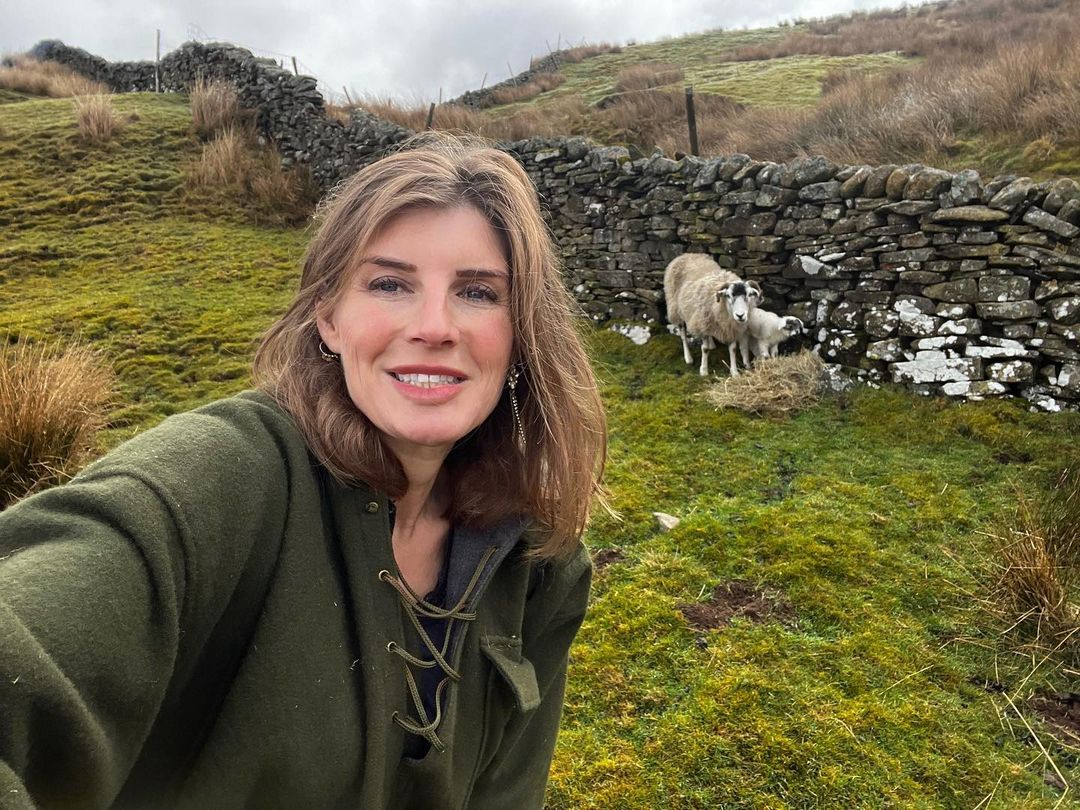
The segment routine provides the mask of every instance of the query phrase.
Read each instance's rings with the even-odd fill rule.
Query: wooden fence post
[[[346,86],[343,86],[343,90],[348,103],[351,106],[353,106],[353,103]]]
[[[686,99],[686,106],[689,136],[690,146],[690,153],[695,156],[699,154],[699,150],[695,111],[693,87],[689,86],[685,89]]]
[[[294,75],[298,75],[298,70],[296,57],[292,56],[291,58],[294,71]]]
[[[155,93],[160,93],[160,52],[161,42],[160,29],[157,29],[156,34],[156,48],[155,71]]]
[[[436,103],[431,103],[429,109],[425,126],[425,130],[430,130],[432,127],[434,112],[436,107]]]

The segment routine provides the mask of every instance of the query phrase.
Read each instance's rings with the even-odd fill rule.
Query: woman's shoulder
[[[190,411],[168,417],[158,425],[128,440],[86,468],[78,477],[83,479],[118,474],[154,479],[168,490],[181,485],[198,483],[198,479],[229,479],[234,476],[253,481],[309,465],[306,445],[292,418],[265,392],[250,390],[215,401]]]

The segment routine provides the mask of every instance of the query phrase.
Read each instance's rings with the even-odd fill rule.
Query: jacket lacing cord
[[[441,721],[442,696],[450,681],[459,681],[462,675],[446,661],[455,620],[467,622],[476,619],[476,613],[464,610],[488,562],[498,549],[493,546],[486,550],[457,604],[448,609],[431,604],[416,594],[404,580],[384,569],[379,572],[379,579],[389,584],[396,590],[406,609],[406,613],[424,646],[432,656],[431,660],[424,660],[409,653],[403,646],[391,640],[387,645],[387,650],[401,656],[407,685],[419,720],[403,717],[396,710],[392,715],[393,721],[408,732],[422,737],[440,753],[447,748],[435,733]],[[429,720],[411,666],[426,669],[438,666],[445,674],[435,691],[435,717]],[[443,619],[449,622],[441,649],[437,647],[423,627],[418,616]]]

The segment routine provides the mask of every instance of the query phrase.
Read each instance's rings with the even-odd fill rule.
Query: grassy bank
[[[898,390],[863,390],[829,399],[785,422],[716,411],[701,398],[705,383],[682,362],[677,341],[665,334],[640,348],[611,332],[589,332],[611,424],[609,484],[620,519],[598,514],[586,538],[599,559],[592,608],[572,653],[566,713],[548,795],[552,808],[875,807],[1053,807],[1062,795],[1054,767],[1075,790],[1080,783],[1079,743],[1042,721],[1038,698],[1076,689],[1076,665],[1022,656],[998,619],[980,608],[994,573],[993,531],[1010,518],[1018,487],[1035,496],[1046,491],[1080,439],[1080,416],[1028,414],[1018,402],[957,403],[920,399]],[[0,105],[0,332],[39,337],[81,336],[103,351],[115,368],[121,406],[102,442],[107,447],[173,413],[246,387],[253,342],[287,301],[297,281],[304,230],[256,227],[238,203],[183,192],[183,166],[200,152],[184,97],[129,96],[114,103],[131,120],[111,142],[92,149],[77,142],[71,102],[35,100]],[[673,532],[659,532],[653,510],[683,518]]]

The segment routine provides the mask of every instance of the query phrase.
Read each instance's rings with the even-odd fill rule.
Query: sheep
[[[715,347],[716,340],[726,344],[729,349],[731,375],[739,375],[735,346],[739,344],[744,366],[748,366],[750,360],[748,347],[739,341],[745,332],[748,314],[762,298],[762,292],[756,282],[745,282],[732,272],[723,269],[712,259],[701,254],[685,254],[674,259],[665,270],[664,287],[669,321],[682,339],[685,362],[692,365],[693,360],[689,347],[688,337],[700,337],[702,341],[702,354],[699,372],[703,377],[708,375],[708,352]]]
[[[793,316],[781,316],[766,310],[755,307],[749,313],[746,332],[743,339],[753,351],[754,357],[777,357],[779,344],[790,338],[803,333],[805,328],[801,320]]]

